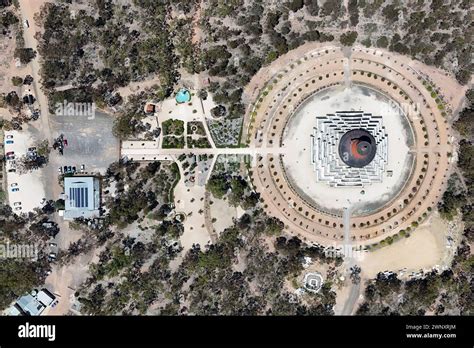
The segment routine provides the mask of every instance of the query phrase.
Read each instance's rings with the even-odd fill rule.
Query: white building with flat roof
[[[99,181],[96,177],[74,176],[72,177],[64,177],[64,198],[65,202],[64,219],[67,220],[71,220],[82,217],[87,218],[99,217],[100,199],[100,186]]]
[[[8,316],[19,316],[23,315],[32,316],[38,316],[42,314],[45,309],[53,303],[56,297],[50,292],[46,289],[39,290],[41,291],[34,290],[30,293],[20,297],[8,310]]]

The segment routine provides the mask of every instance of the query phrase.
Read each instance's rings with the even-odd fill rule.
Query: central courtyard
[[[304,199],[311,202],[323,210],[333,214],[341,214],[344,207],[351,206],[353,215],[364,214],[381,207],[394,197],[403,186],[413,167],[413,155],[410,150],[414,143],[414,136],[409,123],[402,109],[398,105],[376,90],[360,85],[354,85],[347,87],[342,85],[325,89],[309,97],[292,115],[284,131],[282,146],[293,149],[292,156],[284,156],[282,160],[286,174],[291,185]],[[343,135],[349,131],[359,130],[364,127],[371,130],[367,133],[378,138],[371,162],[361,168],[347,165],[338,150]]]

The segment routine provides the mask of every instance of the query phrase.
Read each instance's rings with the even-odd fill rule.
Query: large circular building
[[[423,220],[436,205],[446,182],[446,174],[450,164],[449,154],[452,150],[449,140],[449,126],[444,115],[449,105],[433,98],[426,86],[429,82],[410,66],[398,61],[396,57],[384,51],[356,47],[349,51],[336,47],[324,47],[311,51],[296,61],[291,61],[280,69],[265,85],[247,116],[243,134],[249,146],[255,148],[256,162],[251,174],[254,187],[261,195],[266,212],[284,221],[287,230],[319,243],[325,244],[343,240],[345,224],[349,224],[351,240],[360,244],[370,243],[416,225]],[[349,222],[343,219],[344,211],[351,211]]]

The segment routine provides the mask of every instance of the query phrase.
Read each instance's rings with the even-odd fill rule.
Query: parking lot
[[[111,163],[118,160],[119,156],[119,141],[112,135],[113,117],[97,112],[93,119],[81,116],[61,116],[51,115],[50,120],[53,136],[57,137],[62,134],[67,143],[64,147],[63,155],[50,157],[51,163],[57,168],[67,166],[75,167],[78,173],[82,164],[86,172],[91,173],[99,172],[103,174]]]
[[[23,174],[16,171],[11,171],[16,168],[14,161],[27,153],[29,147],[33,146],[34,140],[30,137],[28,133],[15,131],[5,132],[5,153],[7,157],[6,169],[7,173],[7,183],[6,187],[8,194],[8,201],[16,214],[30,212],[36,207],[40,207],[45,196],[42,181],[42,174],[40,170],[37,170]]]
[[[4,149],[8,159],[6,165],[6,189],[8,196],[8,202],[16,213],[27,213],[37,207],[41,207],[44,198],[55,200],[59,198],[60,188],[53,190],[56,186],[58,175],[67,171],[73,171],[75,166],[76,173],[104,173],[110,164],[119,159],[119,143],[112,133],[113,117],[97,112],[93,119],[88,119],[84,117],[61,117],[50,115],[50,122],[53,136],[58,138],[62,133],[66,144],[64,148],[63,155],[59,155],[58,150],[51,150],[48,164],[43,168],[22,174],[18,171],[13,171],[16,167],[16,160],[27,153],[28,149],[33,146],[38,140],[42,140],[34,127],[28,127],[22,131],[11,131],[5,132]],[[54,139],[48,139],[49,145],[53,145]]]

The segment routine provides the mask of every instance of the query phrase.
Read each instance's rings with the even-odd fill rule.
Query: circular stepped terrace
[[[267,84],[261,92],[254,105],[247,115],[246,141],[250,147],[285,147],[285,134],[292,118],[299,108],[315,94],[333,88],[343,88],[349,83],[373,89],[382,94],[403,108],[412,133],[413,142],[410,146],[409,153],[413,158],[408,169],[409,174],[393,196],[381,206],[372,206],[368,212],[351,217],[351,239],[360,244],[371,243],[416,225],[425,218],[436,205],[441,196],[446,183],[449,166],[449,153],[453,150],[449,140],[449,126],[443,114],[443,109],[430,95],[421,76],[413,69],[401,63],[384,51],[357,48],[353,48],[349,59],[338,47],[310,52],[300,59],[281,69]],[[257,155],[256,164],[251,171],[251,178],[256,191],[260,193],[265,210],[271,215],[280,218],[285,224],[287,231],[301,235],[318,243],[325,244],[343,240],[343,229],[342,210],[327,209],[304,195],[287,172],[285,163],[295,149],[291,149],[279,155],[273,154]],[[313,178],[307,177],[308,181],[315,180],[316,174]]]

